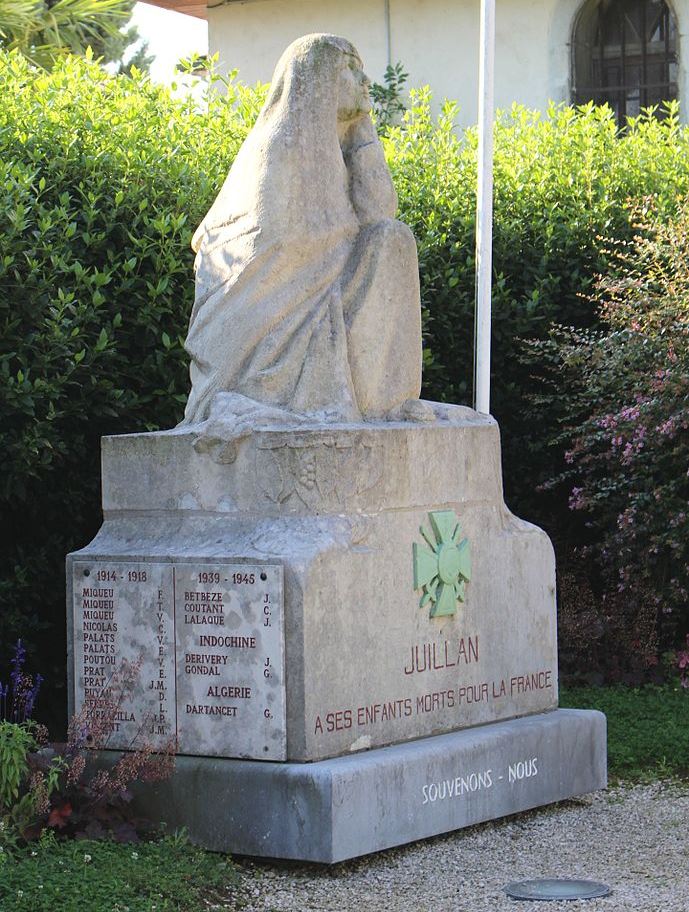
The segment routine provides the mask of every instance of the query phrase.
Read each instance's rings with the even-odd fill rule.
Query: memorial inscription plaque
[[[286,760],[286,724],[284,652],[283,570],[282,565],[96,560],[73,563],[75,709],[96,718],[112,705],[109,694],[124,674],[134,680],[117,704],[107,746],[125,750],[142,737],[160,747],[173,742],[179,754],[270,760]]]

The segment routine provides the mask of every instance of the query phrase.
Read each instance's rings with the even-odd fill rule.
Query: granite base
[[[367,422],[351,425],[259,429],[235,443],[229,455],[198,428],[103,438],[103,527],[89,545],[67,558],[70,690],[76,707],[97,696],[109,671],[123,660],[141,661],[139,689],[126,707],[135,720],[121,725],[117,747],[128,742],[151,715],[160,745],[175,737],[181,754],[308,763],[557,709],[558,688],[554,551],[544,531],[511,515],[503,501],[499,433],[496,421],[465,408],[426,403],[437,414],[433,422]],[[433,516],[453,516],[471,552],[470,581],[442,607],[434,602],[445,589],[438,575],[443,535],[431,525]],[[268,596],[281,634],[265,645],[248,602]],[[243,565],[250,576],[281,574],[283,580],[244,598],[246,584],[229,585]],[[208,612],[201,581],[220,576],[212,595],[224,605],[216,617],[196,618],[194,599]],[[257,635],[254,650],[209,644],[208,633]],[[274,668],[270,686],[262,687],[247,662],[260,653]],[[268,734],[255,724],[268,708],[277,723]],[[239,701],[222,692],[251,686],[251,698]],[[204,677],[214,661],[223,662],[224,676]],[[93,628],[92,608],[108,611]],[[219,626],[191,625],[194,620],[217,621]],[[188,654],[201,666],[189,670]]]
[[[600,712],[564,709],[312,763],[276,763],[180,756],[172,780],[144,787],[137,796],[140,811],[153,820],[164,820],[170,829],[185,826],[192,840],[208,848],[243,855],[332,863],[371,853],[597,790],[606,786],[606,719]]]

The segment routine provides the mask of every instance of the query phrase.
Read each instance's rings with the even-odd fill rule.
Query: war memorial
[[[598,712],[558,709],[555,562],[547,534],[510,514],[503,500],[499,430],[494,420],[467,407],[421,401],[421,316],[416,246],[410,230],[395,218],[396,195],[369,112],[368,82],[356,50],[343,38],[313,34],[291,44],[277,65],[267,102],[192,242],[196,255],[196,295],[186,345],[191,361],[191,390],[184,419],[175,429],[102,439],[103,526],[91,544],[68,557],[68,614],[72,707],[97,713],[101,695],[123,661],[136,669],[136,681],[119,708],[107,747],[126,751],[141,736],[162,747],[173,741],[177,755],[174,777],[141,792],[142,808],[151,818],[187,828],[192,838],[209,848],[256,856],[335,862],[599,789],[606,784],[606,719]]]

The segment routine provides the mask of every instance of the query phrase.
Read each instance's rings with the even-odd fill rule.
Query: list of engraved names
[[[94,727],[106,732],[108,748],[126,749],[144,741],[162,747],[171,744],[182,754],[277,760],[286,759],[282,566],[273,565],[119,562],[106,559],[73,563],[75,703]]]

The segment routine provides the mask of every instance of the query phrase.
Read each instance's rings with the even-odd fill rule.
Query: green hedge
[[[507,499],[518,510],[553,527],[559,507],[534,495],[535,486],[553,473],[558,456],[551,455],[550,440],[559,415],[550,413],[550,401],[534,413],[529,400],[540,389],[538,364],[523,363],[521,338],[545,337],[552,323],[585,327],[597,322],[595,306],[585,299],[598,273],[606,270],[608,239],[628,239],[632,234],[629,202],[654,193],[660,211],[674,211],[676,198],[689,192],[689,131],[678,125],[676,105],[663,122],[649,115],[632,122],[622,137],[608,108],[552,106],[546,117],[517,106],[499,119],[495,132],[495,160],[492,409],[502,428]],[[454,106],[446,104],[437,124],[430,118],[428,89],[416,94],[405,124],[386,139],[388,158],[400,198],[401,217],[411,226],[418,240],[426,341],[425,393],[430,397],[470,403],[472,397],[474,280],[474,204],[477,134],[473,128],[459,135],[453,131]]]
[[[209,206],[261,104],[263,92],[231,84],[227,95],[212,95],[203,103],[174,99],[168,90],[139,78],[111,77],[95,64],[75,58],[62,61],[51,74],[33,72],[19,55],[0,54],[0,238],[0,372],[2,472],[0,494],[3,546],[0,556],[0,643],[19,635],[36,642],[44,633],[53,667],[60,668],[64,622],[63,556],[88,541],[99,525],[99,436],[175,425],[187,393],[187,367],[182,345],[193,298],[191,234]],[[676,113],[661,124],[651,118],[637,121],[621,139],[608,110],[553,108],[545,118],[518,108],[501,118],[496,131],[494,354],[494,411],[504,428],[506,485],[511,500],[530,518],[544,512],[533,482],[553,472],[547,444],[558,410],[544,408],[545,421],[527,420],[527,396],[537,388],[538,366],[521,362],[519,337],[545,337],[552,322],[589,326],[596,320],[592,306],[580,297],[606,262],[604,238],[630,236],[629,199],[655,192],[661,209],[687,190],[689,178],[688,132],[677,125]],[[448,105],[437,123],[431,119],[428,92],[418,92],[402,128],[390,130],[384,144],[399,193],[401,216],[414,230],[419,246],[426,348],[425,395],[464,403],[471,400],[473,317],[473,229],[476,133],[453,133],[453,109]],[[560,514],[550,505],[549,522]]]
[[[0,556],[0,644],[20,635],[35,643],[42,628],[52,680],[63,679],[64,554],[86,543],[99,526],[99,437],[108,434],[172,426],[180,419],[187,390],[187,365],[182,343],[193,299],[193,256],[189,242],[260,107],[262,93],[241,89],[212,101],[206,112],[142,78],[110,77],[101,67],[79,58],[66,59],[49,74],[33,71],[19,54],[0,54],[0,238],[0,372],[2,473],[0,483],[3,547]]]

